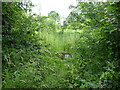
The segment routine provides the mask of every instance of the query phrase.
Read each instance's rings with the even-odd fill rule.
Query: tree
[[[112,68],[113,72],[117,74],[115,78],[113,74],[113,76],[112,78],[106,77],[102,77],[102,74],[101,76],[101,82],[103,82],[104,87],[108,87],[106,86],[109,85],[110,85],[113,87],[118,87],[118,84],[114,84],[118,82],[116,78],[118,78],[119,73],[116,73],[120,70],[118,69],[120,62],[120,51],[119,53],[120,45],[120,27],[118,25],[120,24],[119,22],[120,16],[119,11],[120,13],[120,2],[82,2],[78,1],[78,3],[76,7],[75,8],[73,7],[71,8],[74,8],[79,17],[81,16],[81,18],[80,22],[86,25],[84,32],[87,36],[88,40],[91,36],[93,37],[92,40],[87,41],[90,42],[94,42],[93,44],[94,48],[93,51],[91,47],[91,53],[88,54],[91,56],[93,52],[97,57],[98,55],[98,57],[94,59],[102,65],[102,62],[100,61],[103,61],[103,64],[110,65],[106,62],[112,63],[115,68]],[[110,79],[111,82],[113,82],[115,83],[111,85],[109,82],[109,81],[106,82],[106,83],[102,81],[102,80],[106,80],[109,79]],[[106,69],[103,69],[107,71],[107,73],[110,73],[110,71]],[[116,79],[116,82],[114,82],[114,79]],[[90,44],[90,46],[93,46],[89,43],[87,44]],[[83,49],[80,49],[80,53],[81,51]],[[92,65],[94,66],[95,64],[93,63]],[[101,67],[105,67],[107,66],[103,66]],[[94,47],[97,46],[97,48]],[[88,52],[89,51],[85,52],[88,53]],[[87,55],[86,53],[85,56]],[[98,71],[94,72],[95,73]],[[82,20],[83,18],[83,22]],[[106,84],[107,83],[107,85]]]
[[[58,13],[54,11],[50,11],[52,12],[48,13],[48,17],[54,19],[59,25],[60,23],[60,17]]]
[[[70,28],[74,30],[76,30],[82,28],[81,25],[81,21],[80,23],[81,19],[82,21],[81,16],[80,17],[78,13],[73,11],[74,12],[70,12],[70,13],[63,23],[63,26],[66,30],[66,28],[70,29]]]

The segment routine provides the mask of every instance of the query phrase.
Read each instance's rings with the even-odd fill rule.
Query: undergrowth
[[[73,10],[66,19],[61,27],[52,17],[43,16],[30,13],[30,7],[33,5],[30,3],[8,3],[4,2],[2,5],[3,9],[2,16],[3,16],[2,29],[3,29],[2,36],[3,36],[2,47],[2,88],[110,88],[115,89],[120,87],[119,80],[120,76],[119,67],[119,51],[119,37],[120,39],[118,24],[117,24],[119,20],[116,20],[119,15],[114,5],[120,5],[119,3],[113,3],[113,5],[110,3],[96,3],[78,2],[78,6],[72,6]],[[26,5],[24,8],[24,4]],[[80,11],[79,13],[76,11]]]

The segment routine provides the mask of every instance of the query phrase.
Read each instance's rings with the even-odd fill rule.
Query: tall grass
[[[69,52],[73,51],[71,50],[75,44],[76,40],[80,39],[79,38],[79,33],[73,32],[69,32],[71,31],[67,32],[67,31],[62,33],[58,32],[49,32],[43,31],[45,32],[41,32],[40,36],[45,39],[46,43],[49,44],[52,50],[52,51],[57,52],[66,51],[64,52]]]

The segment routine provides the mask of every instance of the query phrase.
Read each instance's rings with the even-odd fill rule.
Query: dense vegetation
[[[20,3],[16,2],[12,3],[11,2],[7,3],[6,2],[2,3],[2,44],[2,76],[2,82],[3,88],[120,88],[119,84],[120,72],[119,63],[120,65],[120,24],[120,2],[82,2],[76,1],[79,3],[75,6],[71,6],[68,8],[73,9],[69,15],[64,21],[63,25],[60,24],[60,17],[58,13],[52,10],[48,15],[49,16],[44,16],[33,14],[31,12],[32,3],[29,2],[25,3],[24,2]],[[65,54],[69,54],[66,58]]]

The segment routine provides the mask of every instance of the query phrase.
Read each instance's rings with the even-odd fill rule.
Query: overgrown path
[[[77,0],[77,6],[70,6],[71,11],[66,18],[62,17],[55,11],[51,11],[47,16],[43,16],[31,13],[32,3],[27,1],[28,3],[24,2],[18,3],[20,2],[13,2],[9,3],[3,2],[2,5],[3,10],[2,11],[2,65],[2,82],[3,88],[111,88],[115,89],[120,88],[119,82],[120,74],[119,70],[120,54],[119,50],[120,50],[120,29],[119,25],[120,21],[120,16],[119,12],[120,2],[81,2]],[[63,20],[63,23],[60,22]]]

